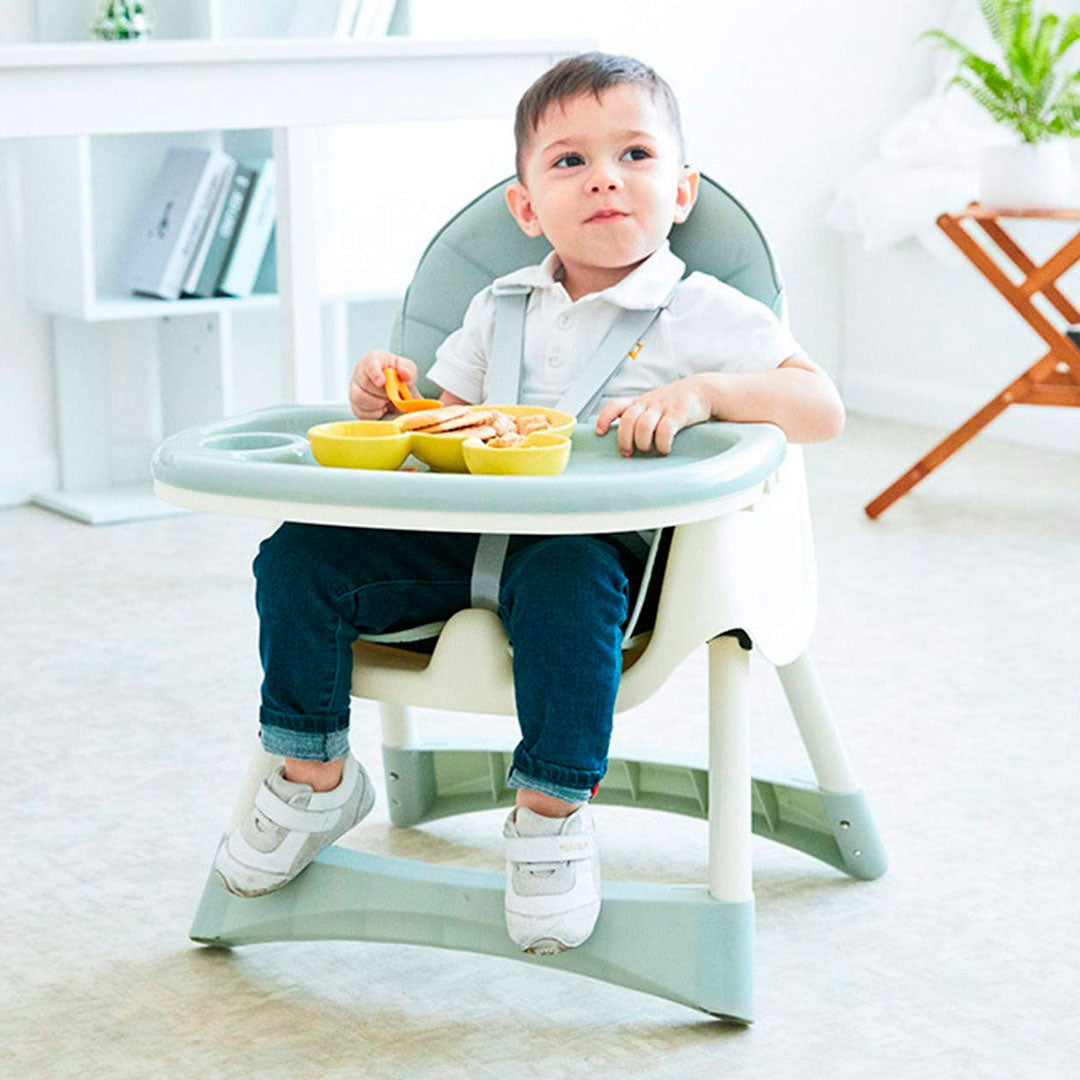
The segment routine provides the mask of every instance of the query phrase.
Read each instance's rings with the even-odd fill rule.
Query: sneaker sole
[[[541,938],[536,941],[522,951],[532,955],[543,956],[556,955],[567,950],[571,947],[564,943],[552,938]]]
[[[544,920],[548,925],[542,925],[541,920],[534,919],[531,927],[520,926],[520,922],[512,931],[508,921],[507,930],[511,940],[524,952],[536,955],[552,955],[578,947],[586,942],[594,933],[601,909],[601,901],[599,900],[575,909],[572,913],[563,913],[563,919],[568,914],[579,914],[586,911],[591,916],[589,929],[582,935],[580,930],[575,934],[568,933],[568,938],[580,938],[580,940],[566,940],[553,935],[551,920]],[[521,919],[521,913],[506,912],[507,917],[514,915],[517,921]],[[562,929],[565,933],[571,929],[564,923],[561,928],[556,925],[555,929]],[[542,936],[531,937],[534,933]],[[520,944],[523,939],[527,944]]]
[[[246,890],[236,887],[228,881],[222,872],[215,866],[213,870],[213,874],[221,885],[231,894],[239,898],[250,899],[265,895],[280,888],[288,882],[291,878],[265,888],[256,890]],[[301,870],[306,868],[307,863]]]

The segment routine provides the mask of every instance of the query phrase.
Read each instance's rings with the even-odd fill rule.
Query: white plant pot
[[[1014,208],[1041,208],[1069,206],[1075,204],[1072,165],[1068,142],[1063,137],[1034,144],[1024,143],[984,147],[979,162],[979,202],[990,206]]]

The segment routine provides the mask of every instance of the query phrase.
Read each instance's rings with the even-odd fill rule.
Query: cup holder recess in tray
[[[202,450],[226,454],[230,457],[242,459],[286,462],[299,461],[307,456],[309,449],[308,441],[302,437],[276,432],[254,432],[221,434],[203,439],[199,446]]]

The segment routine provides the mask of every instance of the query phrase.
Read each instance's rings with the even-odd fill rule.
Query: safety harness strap
[[[595,402],[632,349],[638,344],[675,295],[675,287],[657,309],[622,309],[593,355],[584,365],[554,408],[575,415],[580,421],[590,415]],[[506,283],[492,290],[496,305],[492,350],[485,379],[484,403],[513,404],[519,401],[526,312],[531,287],[523,284]],[[500,534],[483,534],[480,539],[474,561],[471,583],[471,605],[497,611],[501,575],[509,538]]]

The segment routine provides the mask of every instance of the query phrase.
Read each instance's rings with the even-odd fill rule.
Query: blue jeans
[[[445,619],[470,605],[470,585],[477,534],[419,532],[286,523],[261,544],[254,565],[263,679],[260,715],[262,744],[267,753],[326,762],[343,756],[347,749],[353,641],[361,633],[384,633]],[[621,644],[632,596],[640,583],[643,562],[618,541],[600,536],[528,536],[511,537],[501,577],[498,613],[512,645],[517,714],[522,737],[514,752],[506,784],[538,791],[572,803],[589,799],[606,771],[614,704],[621,673]]]

